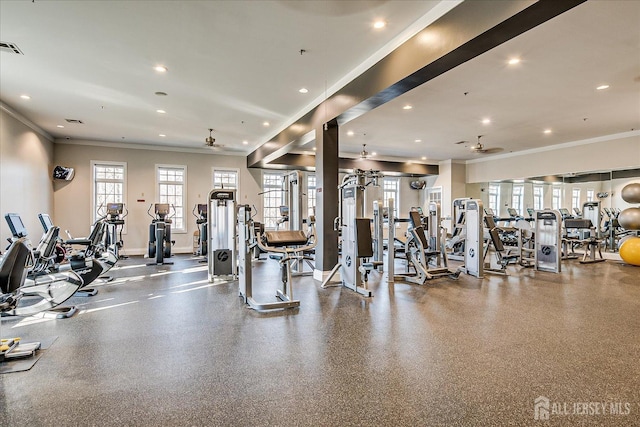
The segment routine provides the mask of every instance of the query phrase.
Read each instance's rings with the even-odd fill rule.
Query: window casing
[[[536,210],[542,210],[543,208],[543,187],[541,186],[537,186],[537,185],[533,187],[533,209]]]
[[[500,192],[500,188],[499,184],[489,184],[489,195],[488,204],[490,209],[497,215],[499,215],[499,206]]]
[[[284,205],[285,195],[283,188],[283,175],[280,173],[263,172],[263,221],[266,229],[275,229],[280,218],[280,206]]]
[[[573,188],[572,191],[572,208],[580,209],[580,194],[581,192],[579,188]]]
[[[185,214],[186,196],[186,180],[187,170],[186,166],[166,165],[156,165],[157,197],[158,203],[167,203],[171,206],[170,211],[170,216],[172,220],[172,231],[179,232],[186,232]]]
[[[552,190],[552,209],[557,210],[561,208],[562,206],[562,189],[558,187],[554,187]]]
[[[512,207],[518,211],[518,214],[522,215],[524,211],[523,209],[524,205],[524,185],[513,185],[512,200]]]
[[[316,176],[311,174],[307,175],[307,200],[308,216],[315,215],[316,199],[317,194],[316,191]]]
[[[239,189],[239,171],[236,169],[221,169],[215,168],[213,171],[213,188],[220,189],[220,188],[227,189]]]
[[[398,215],[400,203],[400,179],[396,178],[384,177],[383,180],[383,206],[387,206],[389,198],[393,198],[395,206],[388,208],[393,208],[397,215]]]
[[[107,203],[125,203],[126,197],[126,181],[127,167],[126,163],[112,162],[92,161],[93,183],[92,223],[106,214],[106,207]]]

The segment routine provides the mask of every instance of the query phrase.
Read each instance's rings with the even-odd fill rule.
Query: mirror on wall
[[[602,209],[623,210],[632,206],[621,198],[621,190],[627,184],[640,181],[640,168],[620,170],[592,171],[550,176],[532,177],[524,180],[518,179],[466,184],[466,196],[482,200],[484,206],[492,208],[496,215],[503,217],[509,217],[509,210],[514,209],[521,216],[527,217],[527,210],[552,209],[566,208],[570,213],[575,214],[575,209],[581,210],[584,203],[588,201],[600,201]]]

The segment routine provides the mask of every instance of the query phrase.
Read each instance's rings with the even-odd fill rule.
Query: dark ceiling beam
[[[340,172],[350,172],[354,169],[373,170],[380,171],[388,175],[397,176],[418,177],[439,174],[439,165],[434,165],[405,162],[395,162],[378,160],[366,159],[339,158],[339,168]],[[293,154],[289,153],[269,163],[268,169],[285,169],[315,171],[315,156],[306,154]]]
[[[265,167],[271,162],[299,148],[304,140],[302,136],[334,118],[342,125],[428,81],[582,3],[587,0],[524,0],[520,1],[488,0],[484,1],[465,1],[408,40],[388,55],[316,107],[247,156],[247,167]]]

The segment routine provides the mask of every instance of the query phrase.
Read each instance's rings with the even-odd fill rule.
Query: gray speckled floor
[[[235,283],[207,284],[205,266],[188,256],[177,256],[173,266],[147,267],[141,257],[122,261],[113,273],[117,280],[99,287],[100,293],[92,298],[73,298],[83,311],[70,320],[2,319],[2,333],[30,339],[59,336],[31,371],[0,375],[0,426],[83,426],[87,425],[168,426],[327,426],[374,425],[379,426],[640,425],[640,269],[611,262],[588,265],[568,263],[561,275],[510,267],[511,277],[490,276],[481,281],[464,275],[458,282],[440,278],[424,286],[397,284],[390,287],[373,274],[374,298],[366,299],[344,288],[321,289],[310,277],[294,278],[296,295],[302,300],[300,309],[263,314],[244,308]],[[552,415],[548,422],[534,420],[534,398],[543,395],[555,403],[598,402],[630,404],[629,415]],[[254,286],[268,288],[255,299],[270,299],[278,276],[275,261],[267,260],[254,264]]]

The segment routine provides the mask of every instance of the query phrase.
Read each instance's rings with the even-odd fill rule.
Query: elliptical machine
[[[173,262],[168,262],[164,260],[171,257],[171,245],[176,242],[171,240],[171,225],[172,221],[169,215],[169,209],[170,205],[166,203],[151,204],[147,212],[152,219],[149,229],[149,242],[148,255],[150,259],[155,259],[154,263],[148,265],[160,265],[173,264]],[[149,212],[154,206],[155,217]]]
[[[208,241],[208,211],[207,204],[197,204],[194,208],[192,212],[196,219],[196,223],[198,227],[198,236],[197,247],[195,251],[194,255],[207,257]]]

